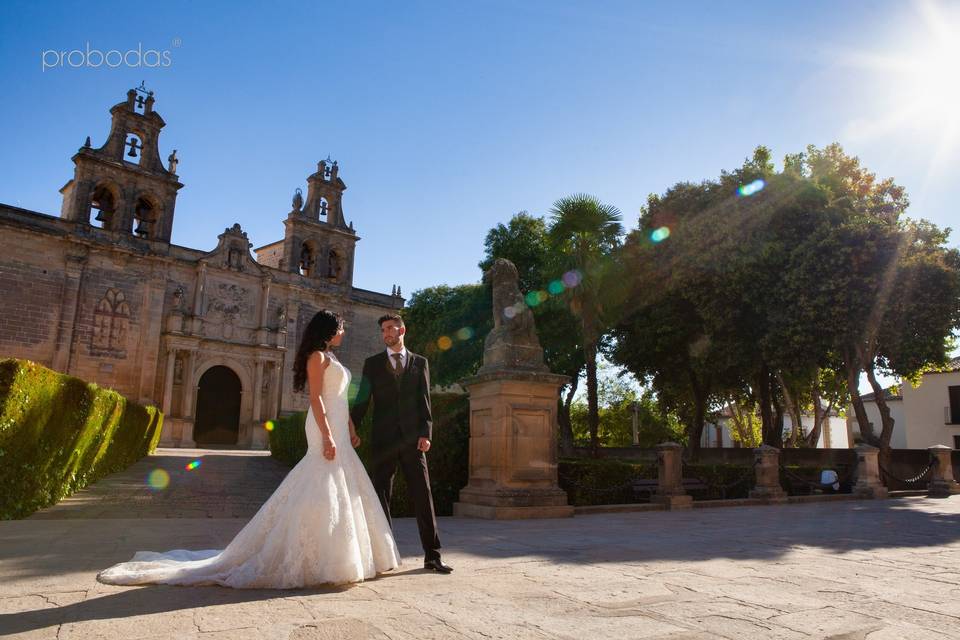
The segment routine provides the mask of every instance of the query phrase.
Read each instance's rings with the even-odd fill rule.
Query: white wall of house
[[[887,402],[891,415],[894,420],[894,427],[891,439],[891,447],[895,449],[913,448],[908,443],[908,433],[904,399],[899,398],[888,398]],[[873,432],[878,438],[882,428],[882,424],[879,410],[875,401],[864,401],[864,406],[869,420],[873,426]],[[853,410],[850,406],[847,411],[847,421],[850,426],[850,432],[854,437],[859,436],[860,430]]]
[[[921,384],[915,388],[908,383],[903,383],[901,387],[905,407],[906,437],[906,448],[925,448],[936,445],[945,445],[955,449],[954,436],[960,436],[960,424],[950,424],[950,416],[949,386],[960,386],[960,371],[924,374]]]
[[[843,417],[833,416],[824,423],[820,438],[817,444],[817,448],[849,448],[852,444],[848,436],[847,422]],[[701,441],[701,446],[712,448],[737,446],[731,437],[728,418],[721,418],[717,424],[706,424]],[[812,416],[801,416],[801,428],[806,436],[813,427],[814,420]],[[789,416],[785,416],[784,423],[786,432],[792,429],[792,421]]]

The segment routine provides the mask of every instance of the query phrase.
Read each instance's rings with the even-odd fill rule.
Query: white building
[[[906,381],[898,387],[899,393],[891,392],[892,388],[885,390],[885,396],[895,422],[891,442],[892,448],[922,449],[936,445],[946,445],[960,450],[960,357],[951,360],[947,371],[925,373],[916,388]],[[881,421],[873,393],[863,396],[865,409],[874,428],[874,433],[880,435]],[[859,435],[859,428],[851,408],[847,413],[851,434],[856,439]]]
[[[824,422],[816,448],[850,448],[852,444],[845,418],[836,415],[832,415]],[[731,435],[728,417],[722,417],[714,424],[709,423],[705,425],[700,447],[713,448],[731,447],[736,448],[741,446],[738,442],[734,441]],[[809,434],[813,427],[814,420],[813,416],[801,415],[801,428],[804,435]],[[792,419],[788,416],[784,416],[784,432],[792,432]]]

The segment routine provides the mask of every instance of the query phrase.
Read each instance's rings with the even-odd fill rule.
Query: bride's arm
[[[314,417],[320,431],[323,443],[323,456],[331,461],[335,457],[336,449],[328,422],[322,397],[323,379],[324,372],[329,365],[329,360],[322,352],[316,351],[310,355],[307,361],[307,376],[310,395],[310,402]]]

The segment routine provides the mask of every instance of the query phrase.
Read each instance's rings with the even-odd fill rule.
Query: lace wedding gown
[[[350,443],[347,394],[351,373],[332,357],[324,373],[322,397],[336,448],[336,458],[331,461],[323,458],[321,437],[311,408],[308,412],[305,427],[309,450],[251,520],[223,550],[151,552],[138,552],[131,561],[112,566],[97,575],[100,582],[125,585],[153,583],[188,585],[215,584],[238,588],[295,588],[331,583],[337,584],[361,581],[400,566],[400,556],[388,522],[365,469]]]

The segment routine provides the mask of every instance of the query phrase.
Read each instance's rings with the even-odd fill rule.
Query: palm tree
[[[622,234],[621,213],[615,206],[601,203],[596,197],[584,194],[575,194],[556,201],[551,209],[552,223],[549,233],[555,249],[564,255],[579,273],[578,277],[565,277],[572,310],[579,317],[587,377],[588,417],[592,448],[596,454],[599,444],[598,433],[599,421],[596,356],[598,343],[605,330],[602,321],[604,300],[600,290],[601,278],[615,249],[619,247]]]

